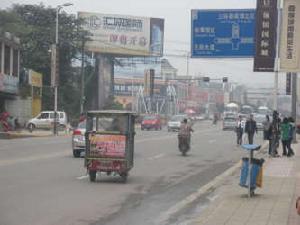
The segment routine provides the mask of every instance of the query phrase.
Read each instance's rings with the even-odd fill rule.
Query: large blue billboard
[[[255,48],[254,44],[255,40],[255,9],[231,9],[229,10],[192,10],[191,15],[191,53],[192,57],[224,57],[228,58],[245,57],[253,57]]]

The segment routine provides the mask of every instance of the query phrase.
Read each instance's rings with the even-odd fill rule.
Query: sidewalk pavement
[[[203,211],[199,217],[192,221],[191,225],[296,225],[300,224],[300,216],[296,214],[295,203],[297,196],[300,196],[300,143],[292,145],[295,152],[295,156],[290,158],[285,157],[275,158],[269,158],[265,149],[263,155],[266,161],[263,167],[264,171],[262,188],[256,188],[254,197],[248,198],[247,192],[248,190],[239,186],[240,169],[231,178],[235,181],[221,187],[220,193],[219,197],[215,200]],[[262,154],[260,152],[257,158],[261,158]],[[282,152],[281,145],[278,152]],[[249,155],[245,151],[245,156]]]
[[[27,131],[29,130],[20,130],[18,131],[0,132],[0,139],[14,139],[21,138],[38,137],[47,137],[54,136],[52,130],[35,130],[32,132]],[[67,136],[71,134],[64,131],[59,131],[58,134],[58,136]]]

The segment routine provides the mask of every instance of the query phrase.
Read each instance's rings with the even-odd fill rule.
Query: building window
[[[5,45],[4,60],[4,74],[9,75],[10,73],[10,47],[6,45]]]
[[[18,54],[18,50],[14,49],[13,52],[13,71],[12,75],[17,77],[18,75],[18,63],[19,65],[18,59],[19,61]]]

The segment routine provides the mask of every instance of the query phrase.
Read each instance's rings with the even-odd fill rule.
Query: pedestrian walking
[[[269,131],[271,124],[269,116],[270,115],[266,115],[265,120],[263,122],[263,139],[265,140],[269,140]]]
[[[248,140],[249,144],[253,144],[254,134],[257,133],[257,129],[256,122],[253,117],[253,114],[250,114],[250,116],[249,120],[246,121],[245,130],[245,131],[248,135]]]
[[[288,118],[285,117],[280,127],[281,134],[281,138],[283,151],[282,156],[291,156],[292,149],[291,149],[289,144],[290,140],[290,134],[291,126],[289,122]]]
[[[273,117],[269,131],[269,153],[271,157],[278,157],[278,153],[277,148],[279,147],[280,135],[280,125],[281,121],[279,117],[278,113],[275,109],[273,112]]]
[[[237,137],[237,145],[242,145],[242,141],[243,131],[244,127],[242,121],[243,123],[242,118],[242,117],[243,116],[239,115],[237,123],[235,129]]]
[[[294,152],[292,148],[291,147],[292,142],[294,137],[295,127],[294,119],[291,117],[289,117],[288,120],[290,126],[289,133],[289,139],[287,145],[288,151],[287,156],[289,157],[294,155]]]
[[[271,154],[271,132],[270,130],[271,124],[270,120],[269,115],[266,115],[266,119],[263,122],[263,138],[264,140],[268,140],[269,142],[269,148],[268,152],[270,156]]]

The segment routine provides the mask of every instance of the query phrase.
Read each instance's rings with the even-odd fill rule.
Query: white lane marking
[[[152,157],[149,157],[148,160],[151,160],[149,161],[154,160],[161,158],[162,158],[166,155],[163,153],[156,155]]]
[[[39,155],[22,158],[12,159],[4,160],[0,160],[0,166],[8,166],[20,163],[36,161],[36,160],[40,160],[53,158],[65,156],[70,155],[70,151],[66,151],[62,152],[54,153],[51,154]]]
[[[80,180],[85,179],[89,177],[88,175],[84,175],[76,178],[76,179]]]
[[[211,143],[215,143],[216,141],[214,138],[213,140],[209,140],[210,145]]]

